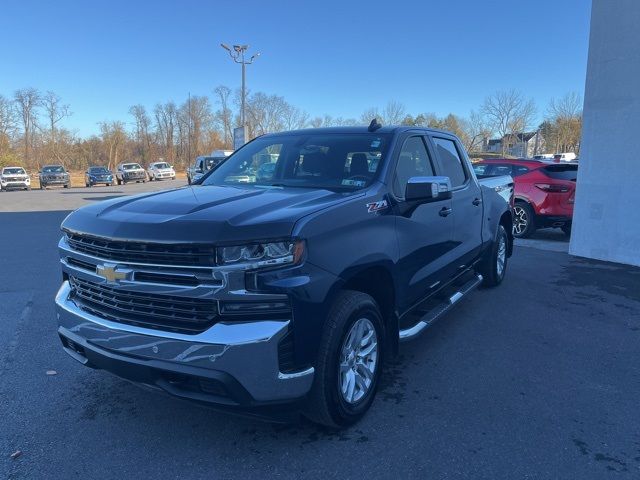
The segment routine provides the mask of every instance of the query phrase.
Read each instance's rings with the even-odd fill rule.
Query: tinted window
[[[569,164],[567,165],[551,165],[544,167],[540,169],[545,175],[551,178],[561,180],[576,181],[577,177],[577,172],[578,166]]]
[[[451,185],[454,187],[464,184],[466,177],[461,158],[455,144],[452,140],[440,138],[433,138],[434,142],[436,146],[443,170],[443,175],[448,176],[451,181]]]
[[[394,178],[394,185],[393,189],[396,196],[403,198],[408,180],[412,177],[433,176],[434,174],[431,162],[422,137],[417,136],[408,138],[405,142],[399,155]]]
[[[512,175],[512,166],[507,164],[495,164],[489,173],[493,176],[510,175]]]
[[[512,176],[516,177],[525,174],[529,172],[529,168],[519,165],[515,165],[517,166],[513,166],[512,175]]]

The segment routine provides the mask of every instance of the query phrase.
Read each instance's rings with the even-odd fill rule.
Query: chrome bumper
[[[200,334],[190,335],[155,330],[120,324],[103,319],[82,310],[69,298],[71,291],[69,283],[65,281],[57,293],[55,301],[60,337],[91,349],[93,354],[114,357],[121,363],[126,363],[130,359],[131,364],[179,374],[185,372],[190,376],[207,378],[219,373],[231,376],[247,391],[254,403],[283,402],[300,398],[310,390],[314,372],[312,367],[302,371],[284,374],[279,371],[278,358],[278,342],[288,331],[290,320],[276,321],[272,320],[238,323],[218,323]],[[85,364],[89,361],[80,353],[65,345],[65,351],[75,359]],[[160,387],[172,393],[171,389]]]

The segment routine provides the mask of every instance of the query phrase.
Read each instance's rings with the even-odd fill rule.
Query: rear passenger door
[[[449,177],[451,181],[452,195],[453,241],[455,245],[453,251],[458,271],[462,271],[472,263],[480,252],[482,247],[482,220],[483,216],[482,197],[479,185],[471,173],[461,146],[453,137],[439,136],[434,135],[431,138],[436,154],[440,175]]]

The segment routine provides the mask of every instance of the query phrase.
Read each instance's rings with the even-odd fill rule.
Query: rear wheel
[[[506,272],[508,260],[508,236],[504,226],[500,224],[496,233],[496,237],[491,247],[487,253],[485,258],[478,269],[483,276],[483,285],[490,287],[498,286],[504,278]]]
[[[513,234],[515,238],[526,238],[532,235],[536,231],[535,220],[535,215],[533,210],[529,204],[522,202],[517,202],[514,207]]]
[[[571,223],[564,224],[561,228],[564,234],[568,237],[572,236],[571,235],[572,225]]]
[[[381,371],[384,352],[384,334],[382,318],[378,307],[372,296],[356,291],[343,291],[339,295],[331,310],[324,328],[315,371],[314,382],[304,414],[315,422],[332,427],[340,427],[350,425],[358,421],[369,409],[375,396]]]

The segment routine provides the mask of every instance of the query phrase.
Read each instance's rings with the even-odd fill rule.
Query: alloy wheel
[[[506,259],[506,249],[507,251],[506,244],[505,236],[503,233],[500,237],[498,245],[497,260],[496,270],[498,277],[502,276],[504,271]]]
[[[339,367],[339,387],[343,400],[349,404],[355,404],[367,395],[372,387],[378,365],[378,342],[376,330],[372,322],[366,318],[361,318],[354,323],[346,336],[341,349]]]
[[[516,205],[514,208],[514,216],[513,233],[516,235],[521,235],[525,232],[527,228],[529,223],[529,219],[528,215],[526,211],[522,206]]]

